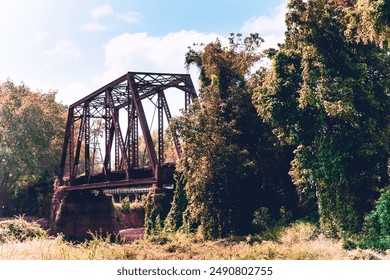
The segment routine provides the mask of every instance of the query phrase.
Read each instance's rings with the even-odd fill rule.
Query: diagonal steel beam
[[[138,115],[139,122],[141,126],[141,128],[145,141],[146,147],[148,152],[151,166],[156,178],[157,174],[157,168],[158,162],[151,135],[147,122],[145,114],[139,94],[138,89],[135,82],[134,74],[129,72],[128,75],[128,81],[129,85]]]
[[[67,122],[65,132],[63,145],[61,157],[60,166],[60,170],[59,177],[58,177],[61,183],[63,183],[63,179],[65,171],[65,168],[67,153],[70,153],[70,151],[68,151],[69,142],[70,140],[71,124],[73,121],[73,115],[74,111],[73,109],[69,109],[68,112]]]
[[[127,161],[128,163],[127,154],[125,148],[121,131],[119,123],[117,119],[116,120],[116,115],[117,115],[114,110],[113,102],[111,94],[108,94],[108,103],[111,114],[113,124],[115,131],[116,137],[118,138],[119,146],[119,147],[121,151],[121,158],[123,162],[126,175],[126,179],[129,179],[129,175]]]
[[[168,125],[169,127],[170,122],[172,117],[170,111],[166,98],[164,92],[162,92],[161,91],[160,96],[162,103],[162,105],[164,109],[166,117],[167,117]],[[177,154],[179,159],[181,159],[182,153],[181,145],[180,144],[176,131],[173,130],[171,131],[175,147]]]

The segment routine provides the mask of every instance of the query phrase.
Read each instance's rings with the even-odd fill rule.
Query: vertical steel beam
[[[134,103],[132,99],[131,98],[130,93],[129,91],[128,114],[128,125],[126,139],[125,144],[126,142],[126,150],[128,154],[128,164],[129,168],[138,166],[138,121],[137,117]]]
[[[128,158],[128,167],[134,167],[133,163],[132,146],[133,129],[132,116],[132,104],[131,99],[129,86],[126,87],[127,93],[127,99],[128,103],[127,110],[127,128],[125,144],[126,146],[126,150]]]
[[[104,172],[107,176],[111,171],[111,150],[112,138],[113,134],[111,131],[111,119],[109,107],[108,102],[109,98],[108,97],[110,94],[110,89],[107,89],[105,93],[105,122],[105,155],[103,169],[104,167]]]
[[[73,110],[70,121],[70,130],[69,139],[70,137],[69,146],[69,177],[70,185],[72,185],[74,181],[75,177],[74,170],[74,140],[75,142],[74,135],[74,112]]]
[[[85,125],[85,145],[84,149],[85,157],[85,176],[87,180],[87,182],[89,181],[90,171],[90,109],[89,104],[87,101],[85,104],[85,112],[84,119],[85,117],[85,122],[84,127]]]
[[[158,92],[158,98],[157,102],[158,110],[158,165],[161,166],[164,162],[164,135],[163,116],[163,92]]]
[[[145,141],[146,147],[148,152],[151,165],[154,174],[156,178],[157,176],[157,170],[158,162],[151,135],[147,122],[146,118],[142,104],[136,84],[134,77],[134,73],[128,73],[128,79],[130,87],[132,94],[132,98],[134,101],[142,131]]]
[[[120,148],[119,138],[116,126],[115,127],[115,123],[119,122],[119,115],[118,111],[113,109],[113,111],[111,111],[113,119],[113,123],[115,128],[115,170],[120,170],[120,150],[119,152]],[[111,106],[111,101],[110,104]],[[110,108],[111,110],[111,107]]]
[[[133,101],[133,142],[133,146],[132,150],[134,162],[134,167],[138,167],[139,165],[139,143],[138,138],[139,138],[138,119],[138,115],[135,108],[135,102]]]

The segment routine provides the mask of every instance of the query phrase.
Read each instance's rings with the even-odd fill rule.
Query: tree
[[[165,221],[164,228],[167,232],[174,232],[185,226],[184,215],[188,205],[188,201],[184,188],[186,184],[181,175],[177,173],[173,176],[176,182],[176,186],[170,210]]]
[[[347,35],[359,42],[368,43],[368,42],[377,44],[383,47],[388,47],[390,38],[390,2],[383,0],[360,0],[356,1],[349,1],[352,3],[346,9],[346,16],[348,20],[348,25],[346,31]]]
[[[291,0],[288,6],[289,10],[286,17],[287,29],[285,42],[273,57],[273,66],[260,86],[256,98],[258,113],[273,126],[280,141],[297,146],[290,173],[302,198],[311,199],[317,204],[322,229],[332,235],[339,235],[345,232],[360,232],[365,214],[371,210],[380,190],[389,184],[388,170],[390,129],[389,70],[389,52],[384,46],[373,40],[358,38],[351,28],[352,18],[357,9],[357,1],[333,1],[313,0],[305,2],[298,0]]]
[[[16,192],[26,186],[49,178],[53,178],[58,173],[65,123],[65,114],[66,108],[62,105],[55,102],[55,93],[51,92],[44,94],[32,91],[25,85],[16,86],[12,81],[9,80],[0,85],[0,188],[0,203],[1,211],[6,210],[9,194]]]
[[[383,190],[380,197],[376,203],[374,210],[365,217],[365,221],[363,227],[362,243],[363,247],[367,247],[380,249],[384,251],[390,249],[390,188],[388,188]]]
[[[249,81],[250,69],[261,57],[258,50],[262,40],[256,33],[242,40],[241,35],[233,36],[233,33],[226,48],[218,40],[198,49],[191,48],[185,57],[187,65],[195,64],[200,69],[201,95],[183,116],[174,120],[172,125],[184,142],[184,151],[182,159],[176,168],[183,176],[188,203],[187,209],[192,219],[200,222],[204,237],[208,239],[227,236],[231,234],[245,234],[252,230],[253,213],[260,207],[269,207],[276,217],[282,204],[278,192],[282,192],[291,185],[282,180],[287,177],[280,174],[284,153],[275,145],[276,139],[272,134],[270,127],[259,118],[252,103],[252,91]]]

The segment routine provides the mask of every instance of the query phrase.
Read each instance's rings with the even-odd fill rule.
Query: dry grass
[[[331,260],[354,259],[390,259],[390,251],[385,254],[380,254],[370,250],[344,250],[341,241],[335,241],[316,234],[315,227],[306,223],[299,223],[283,230],[276,241],[264,241],[256,242],[256,238],[249,237],[240,240],[226,239],[211,241],[204,241],[199,235],[187,236],[179,233],[173,236],[150,238],[136,241],[130,244],[114,244],[96,236],[90,241],[78,244],[67,242],[60,236],[53,238],[32,238],[23,242],[15,241],[0,244],[0,259],[37,259],[52,260],[87,259],[100,260],[117,259],[162,260],[172,259],[187,260],[191,259],[206,260],[251,260],[255,259],[276,260]]]
[[[128,259],[129,257],[126,251],[126,248],[118,244],[113,244],[102,240],[98,241],[90,241],[77,244],[65,241],[61,235],[54,238],[36,238],[23,242],[11,242],[0,244],[0,259],[15,260],[111,260]]]

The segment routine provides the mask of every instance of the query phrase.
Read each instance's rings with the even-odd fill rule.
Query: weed
[[[16,218],[17,219],[2,221],[0,223],[0,243],[8,242],[17,240],[22,242],[26,240],[31,238],[42,237],[46,237],[47,235],[45,231],[41,229],[41,227],[37,223],[31,222],[33,223],[25,221],[22,215]]]
[[[0,243],[0,259],[22,260],[35,259],[50,259],[75,260],[80,259],[85,260],[89,259],[100,260],[140,260],[144,259],[151,260],[159,260],[176,259],[184,260],[195,259],[199,260],[222,259],[243,260],[252,259],[320,260],[343,259],[390,259],[390,252],[377,253],[371,250],[354,249],[344,250],[342,241],[330,239],[318,234],[314,225],[307,223],[299,222],[285,228],[279,228],[277,240],[264,240],[261,235],[214,240],[203,240],[199,234],[195,233],[190,235],[182,233],[156,235],[147,237],[129,244],[114,241],[112,236],[104,236],[100,233],[91,233],[91,240],[87,240],[81,243],[74,243],[67,241],[60,235],[54,237],[38,236],[27,238],[22,241],[15,238],[4,243]]]

